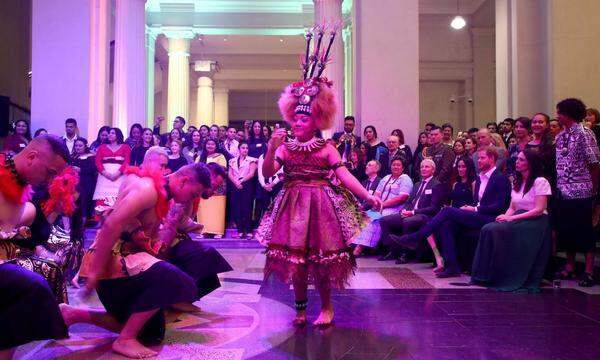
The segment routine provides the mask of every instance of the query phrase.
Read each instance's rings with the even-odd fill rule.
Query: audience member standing
[[[259,156],[266,153],[267,143],[268,139],[265,138],[262,129],[262,124],[258,121],[253,121],[250,129],[250,133],[247,142],[249,150],[248,156],[257,160]]]
[[[110,128],[108,139],[108,143],[100,146],[96,154],[96,166],[99,173],[94,194],[92,199],[107,205],[112,205],[116,199],[119,188],[123,180],[123,175],[130,162],[131,149],[128,145],[124,144],[124,138],[120,128]]]
[[[452,125],[448,123],[446,123],[441,126],[442,134],[442,143],[448,146],[452,147],[454,142],[453,136],[454,130]]]
[[[167,166],[170,171],[170,173],[174,173],[178,171],[182,167],[188,165],[188,159],[182,155],[181,151],[182,149],[182,144],[181,140],[172,140],[169,147],[170,153]]]
[[[93,141],[89,147],[91,152],[96,153],[99,147],[103,144],[109,143],[108,142],[108,136],[111,128],[108,126],[103,126],[98,130],[97,138]]]
[[[254,178],[257,167],[257,159],[248,155],[249,151],[248,143],[240,142],[239,147],[239,156],[229,161],[229,178],[234,185],[234,187],[231,192],[233,206],[233,220],[237,227],[238,235],[240,238],[245,237],[252,238],[251,220],[253,192],[252,189],[253,183],[252,179]]]
[[[223,142],[222,147],[225,152],[228,159],[229,160],[239,155],[238,146],[239,148],[239,143],[237,139],[236,140],[237,134],[235,127],[229,127],[226,134],[226,138]]]
[[[527,149],[532,149],[538,152],[542,166],[543,176],[549,181],[552,188],[556,189],[556,152],[554,144],[554,138],[550,131],[550,119],[548,115],[543,113],[537,113],[532,118],[531,128],[532,132],[532,139],[526,146]]]
[[[346,116],[344,120],[344,131],[335,133],[331,138],[338,144],[337,147],[338,151],[342,157],[342,161],[349,162],[349,155],[351,150],[361,143],[361,137],[354,135],[355,125],[355,120],[354,116]]]
[[[129,145],[132,150],[141,143],[142,138],[143,128],[140,123],[135,123],[130,127],[129,136],[125,141],[125,144]]]
[[[391,133],[391,135],[397,136],[399,140],[399,151],[403,152],[406,159],[406,160],[408,171],[407,173],[410,175],[412,169],[409,167],[412,165],[413,161],[413,154],[411,149],[409,145],[405,144],[405,139],[403,131],[400,129],[394,129]],[[395,156],[391,156],[392,159]]]
[[[219,237],[223,236],[225,232],[226,196],[227,192],[225,181],[223,183],[209,199],[201,199],[198,212],[198,222],[204,225],[203,233]],[[227,169],[227,161],[224,155],[218,152],[218,140],[210,138],[206,140],[203,153],[199,161],[208,164],[215,163],[221,166],[222,168]]]
[[[381,163],[384,157],[388,152],[387,148],[384,143],[379,141],[377,131],[374,126],[368,125],[370,126],[366,126],[363,132],[364,137],[363,142],[366,146],[367,152],[366,158],[366,162],[373,160],[377,160]],[[382,175],[384,166],[388,166],[382,163],[382,168],[380,171],[380,175]]]
[[[495,166],[501,171],[503,171],[506,164],[507,155],[507,151],[505,149],[494,146],[492,142],[492,138],[490,133],[486,128],[478,129],[477,136],[478,150],[473,155],[473,160],[475,164],[478,164],[478,160],[479,150],[482,150],[488,147],[494,147],[498,155]],[[479,175],[479,167],[476,167],[477,172]]]
[[[594,132],[596,138],[596,142],[600,145],[600,113],[597,109],[593,108],[590,108],[586,109],[586,123],[590,125],[587,126]]]
[[[200,132],[197,130],[193,130],[189,135],[190,142],[184,148],[182,153],[188,160],[188,162],[197,162],[199,158],[203,152],[203,148],[201,136]]]
[[[135,166],[140,166],[143,162],[146,152],[153,144],[153,133],[152,129],[146,128],[142,130],[142,135],[140,140],[139,145],[133,148],[131,154],[130,165]]]
[[[478,144],[476,138],[468,137],[464,140],[464,146],[466,151],[466,155],[470,157],[472,159],[474,154],[477,150]]]
[[[565,268],[559,275],[566,278],[575,276],[575,253],[580,252],[585,253],[585,271],[578,285],[586,287],[593,286],[595,282],[593,275],[596,240],[593,234],[592,217],[595,198],[597,194],[598,184],[600,177],[600,154],[594,135],[581,124],[585,116],[585,105],[579,99],[569,98],[558,103],[556,108],[558,121],[565,129],[558,134],[556,141],[556,159],[558,196],[556,209],[557,227],[557,234],[560,246],[567,251],[567,264]]]
[[[95,161],[95,156],[88,148],[87,140],[83,138],[80,138],[75,141],[73,155],[72,153],[71,165],[77,168],[79,173],[79,180],[78,189],[79,195],[78,202],[84,220],[94,218],[94,205],[93,196],[96,186],[98,173]]]
[[[518,154],[524,150],[531,139],[530,135],[531,129],[531,122],[529,118],[525,117],[520,117],[515,120],[515,124],[514,131],[517,142],[517,144],[509,147],[508,152],[508,156],[506,169],[506,173],[509,178],[514,178],[516,172],[515,165]]]
[[[165,146],[170,141],[170,137],[171,133],[166,133],[160,134],[160,127],[161,123],[165,120],[164,116],[159,116],[155,125],[153,129],[154,134],[159,135],[160,139],[161,146]],[[184,130],[185,125],[186,121],[182,116],[176,116],[173,121],[173,129],[179,130],[180,140],[184,141],[186,134]]]
[[[443,184],[447,185],[448,189],[450,188],[455,155],[451,147],[443,144],[441,130],[438,126],[432,126],[428,136],[429,138],[430,146],[424,150],[424,158],[430,158],[436,163],[436,171],[434,177]]]
[[[425,148],[429,146],[429,141],[428,136],[426,132],[420,132],[418,140],[418,144],[415,150],[412,162],[411,176],[414,182],[420,181],[420,164],[423,159],[423,153]]]
[[[546,209],[548,198],[551,194],[551,188],[549,183],[542,175],[542,165],[538,153],[532,150],[526,149],[519,153],[515,165],[516,171],[511,196],[511,205],[505,213],[497,216],[496,221],[485,225],[481,231],[472,266],[472,282],[503,291],[525,290],[539,292],[539,287],[551,250],[551,232]]]
[[[349,154],[348,161],[346,162],[346,166],[352,175],[358,180],[362,182],[365,178],[365,166],[364,158],[360,152],[360,151],[356,149],[351,150]],[[379,165],[378,168],[379,171]]]
[[[513,130],[515,122],[512,118],[507,118],[503,120],[503,130],[502,137],[507,148],[509,145],[509,141],[510,139],[515,137]]]
[[[31,133],[29,123],[25,120],[19,120],[14,123],[14,129],[13,133],[4,139],[3,147],[4,151],[16,154],[23,150],[31,140]]]
[[[78,128],[77,121],[72,118],[68,118],[65,122],[65,134],[62,138],[69,151],[70,154],[72,154],[75,140],[78,138]]]

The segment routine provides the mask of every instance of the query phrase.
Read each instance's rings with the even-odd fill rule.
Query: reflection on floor
[[[252,242],[224,240],[203,240],[216,246],[234,267],[234,271],[222,275],[223,287],[200,301],[203,312],[196,315],[169,313],[169,327],[166,340],[159,348],[159,359],[411,359],[538,359],[559,358],[600,359],[600,347],[595,346],[600,335],[600,299],[598,286],[585,293],[572,288],[576,286],[571,282],[563,282],[561,289],[545,288],[541,294],[530,295],[495,292],[479,288],[457,288],[449,283],[468,279],[435,279],[430,264],[396,265],[392,262],[379,262],[374,258],[358,258],[359,268],[348,290],[334,293],[336,315],[335,326],[322,330],[309,326],[298,330],[291,326],[293,296],[288,286],[274,281],[262,282],[263,253],[261,248]],[[61,341],[40,341],[21,347],[15,359],[122,359],[110,351],[110,344],[116,335],[93,326],[77,325],[71,328],[71,338]],[[77,289],[69,289],[73,304],[101,307],[97,297],[84,298]],[[319,309],[318,295],[312,289],[309,294],[309,319],[315,319]]]

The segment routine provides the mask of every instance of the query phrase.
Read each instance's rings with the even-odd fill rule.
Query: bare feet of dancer
[[[124,356],[135,359],[152,357],[157,355],[158,353],[144,346],[135,339],[127,339],[120,337],[113,342],[112,347],[113,351]]]
[[[318,317],[314,322],[313,324],[316,326],[326,326],[331,325],[334,315],[333,307],[331,304],[330,306],[326,308],[322,308],[322,309]]]
[[[169,307],[177,311],[189,313],[197,313],[201,312],[201,308],[200,307],[188,302],[183,302],[181,303],[173,304]]]
[[[297,310],[296,316],[292,322],[294,326],[299,326],[297,327],[303,326],[307,323],[306,310],[299,310],[298,312]]]

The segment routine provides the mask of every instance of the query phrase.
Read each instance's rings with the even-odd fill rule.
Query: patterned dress
[[[285,179],[283,187],[263,217],[257,232],[257,239],[268,246],[266,254],[267,259],[264,271],[266,280],[272,273],[283,282],[290,283],[295,274],[307,271],[309,283],[319,279],[328,279],[330,287],[340,289],[345,287],[356,266],[349,244],[367,223],[368,219],[360,209],[355,197],[345,188],[333,185],[328,178],[329,172],[337,166],[329,164],[326,156],[325,141],[320,138],[311,149],[297,149],[289,142],[284,145],[283,159],[275,159],[283,166]]]

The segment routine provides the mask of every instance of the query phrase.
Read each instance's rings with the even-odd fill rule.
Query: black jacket
[[[438,213],[444,203],[447,191],[446,193],[446,187],[433,177],[426,185],[422,191],[418,199],[416,197],[422,182],[422,181],[416,183],[410,196],[406,203],[405,210],[413,210],[418,202],[418,206],[414,213],[417,214],[423,214],[432,217]]]
[[[478,203],[477,210],[479,214],[494,216],[497,216],[504,213],[509,207],[511,199],[511,185],[509,179],[497,169],[491,174],[491,175],[484,193],[480,200],[479,197],[479,193],[481,182],[480,177],[477,177],[475,185],[474,196],[474,206]]]

